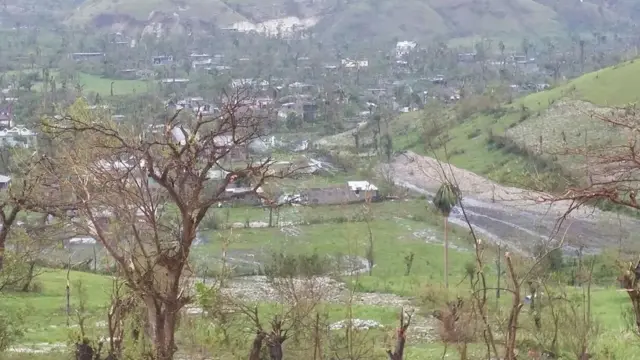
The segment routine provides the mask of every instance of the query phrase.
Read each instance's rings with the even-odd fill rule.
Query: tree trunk
[[[0,271],[4,270],[3,269],[6,242],[10,228],[15,220],[19,211],[21,210],[21,207],[14,204],[10,211],[7,215],[4,210],[5,209],[0,209],[1,219],[2,217],[2,222],[0,230]]]
[[[175,344],[175,332],[180,308],[177,305],[177,301],[169,301],[163,302],[150,296],[145,298],[145,303],[148,311],[150,334],[154,349],[155,356],[155,360],[172,360],[177,348]],[[167,299],[176,298],[176,294],[167,294]]]
[[[260,360],[260,353],[262,348],[262,344],[264,339],[266,335],[263,331],[258,331],[252,345],[249,356],[249,360]]]
[[[6,241],[8,233],[8,230],[5,230],[6,226],[6,225],[2,224],[2,229],[0,229],[0,270],[1,272],[3,270],[4,260]]]
[[[444,284],[446,289],[448,289],[449,285],[448,278],[449,262],[448,249],[449,251],[448,230],[448,218],[444,216]]]
[[[3,268],[4,258],[5,249],[5,245],[4,241],[0,240],[0,272]]]
[[[275,336],[274,338],[269,340],[267,344],[269,350],[270,360],[281,360],[283,359],[283,355],[282,344],[285,340],[279,336]]]
[[[23,284],[22,292],[28,292],[31,286],[34,276],[35,265],[35,261],[31,261],[29,264],[29,268],[24,285]]]
[[[520,284],[517,279],[510,256],[506,256],[506,263],[509,270],[510,277],[513,284],[513,297],[509,319],[508,318],[504,360],[517,360],[516,348],[516,344],[519,314],[523,306],[521,299],[521,289]]]
[[[149,309],[149,320],[151,327],[153,339],[153,344],[156,356],[155,360],[173,360],[173,355],[176,350],[176,348],[174,336],[177,317],[177,312],[171,311],[167,306],[163,306],[155,312],[154,309]]]
[[[400,313],[400,325],[397,331],[397,336],[396,343],[394,351],[388,350],[387,349],[387,353],[389,360],[403,360],[404,349],[406,341],[406,334],[407,330],[411,323],[412,314],[407,315],[405,320],[405,313],[403,308]]]

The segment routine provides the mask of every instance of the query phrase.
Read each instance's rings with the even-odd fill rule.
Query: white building
[[[412,41],[401,41],[396,43],[396,58],[401,58],[405,55],[409,53],[417,47],[417,43]]]
[[[368,67],[369,63],[368,60],[360,60],[342,59],[341,62],[342,66],[346,68],[364,68]]]
[[[19,147],[23,147],[27,148],[36,146],[37,135],[38,134],[22,126],[15,126],[15,127],[0,130],[0,146]]]
[[[347,183],[350,189],[355,192],[362,191],[378,191],[378,188],[374,185],[367,181],[348,181]]]

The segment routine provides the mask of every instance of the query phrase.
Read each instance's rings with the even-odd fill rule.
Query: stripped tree
[[[387,354],[390,360],[402,360],[403,358],[406,341],[407,332],[408,328],[411,324],[412,314],[406,314],[403,308],[400,313],[399,322],[399,326],[397,330],[397,334],[396,343],[394,350],[387,350]]]
[[[15,224],[18,222],[20,214],[27,211],[42,211],[44,215],[43,220],[32,224],[26,224],[25,230],[30,237],[36,233],[41,234],[46,225],[47,211],[64,208],[59,202],[50,196],[50,180],[42,170],[41,164],[45,161],[46,156],[35,153],[27,153],[16,149],[11,151],[10,156],[3,157],[2,161],[4,166],[11,176],[3,176],[3,184],[0,190],[0,272],[9,271],[4,268],[7,244]]]
[[[128,285],[145,306],[148,317],[148,334],[153,345],[153,359],[172,360],[176,351],[175,334],[180,310],[191,300],[188,289],[189,256],[199,225],[211,207],[222,202],[260,195],[258,190],[272,174],[268,170],[273,161],[269,157],[258,160],[251,159],[245,152],[249,144],[263,136],[269,125],[269,116],[251,106],[246,92],[238,92],[221,100],[221,112],[214,116],[176,114],[159,122],[148,122],[142,127],[114,123],[89,111],[85,103],[79,101],[69,108],[68,112],[62,119],[47,121],[45,131],[49,135],[54,154],[47,164],[48,175],[57,177],[62,195],[69,194],[76,206],[77,219],[68,223],[97,240],[114,260]],[[224,176],[210,176],[215,170]]]
[[[571,187],[561,194],[545,194],[538,197],[539,202],[566,204],[565,218],[585,206],[589,207],[600,204],[614,205],[620,209],[626,209],[637,214],[640,207],[635,197],[640,188],[640,115],[634,106],[610,111],[604,114],[595,112],[590,115],[595,124],[603,128],[599,137],[587,142],[586,135],[584,144],[568,145],[565,141],[562,149],[551,154],[559,158],[565,157],[570,159],[584,177],[578,186]],[[617,277],[623,290],[627,292],[632,308],[636,330],[640,334],[640,260],[632,260],[623,264],[621,276]],[[611,138],[599,141],[606,132],[610,132]],[[624,221],[628,224],[634,220]],[[621,221],[620,226],[624,226]]]

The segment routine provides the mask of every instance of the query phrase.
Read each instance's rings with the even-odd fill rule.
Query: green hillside
[[[446,131],[446,150],[452,163],[456,165],[490,177],[498,181],[513,182],[526,181],[535,170],[539,175],[546,171],[558,173],[558,169],[551,168],[549,162],[535,160],[538,151],[545,154],[559,146],[564,139],[569,145],[583,142],[587,139],[589,143],[612,140],[621,137],[611,133],[609,129],[589,117],[592,112],[610,112],[609,107],[622,106],[640,101],[640,62],[633,61],[591,73],[547,91],[532,94],[516,100],[511,104],[472,117]],[[433,149],[424,146],[424,140],[415,137],[413,148],[417,151],[433,153]],[[426,115],[417,113],[404,115],[397,122],[408,122],[411,117],[415,123]],[[445,150],[442,145],[435,149],[436,154],[444,156]],[[402,142],[412,144],[405,138]],[[542,138],[542,149],[538,148]]]
[[[153,12],[163,13],[171,18],[175,13],[183,19],[200,18],[206,22],[215,23],[226,26],[238,21],[246,21],[244,17],[232,9],[223,0],[190,0],[184,1],[162,0],[143,0],[139,1],[121,0],[87,0],[70,15],[68,23],[72,25],[92,25],[100,27],[108,26],[113,24],[142,23],[150,20]]]
[[[259,1],[254,0],[87,0],[68,17],[68,24],[81,26],[90,25],[101,27],[138,28],[151,22],[166,21],[188,21],[192,23],[202,22],[224,27],[240,21],[259,22],[286,17],[313,18],[319,21],[314,28],[319,39],[340,41],[358,46],[365,35],[368,43],[390,42],[397,38],[420,40],[437,36],[461,39],[483,36],[514,38],[554,35],[568,30],[589,32],[629,23],[629,16],[637,10],[624,2],[609,3],[598,0],[571,1],[536,0],[405,0],[400,3],[390,0],[322,0],[310,1],[288,0]],[[159,12],[164,14],[164,20],[158,17]]]

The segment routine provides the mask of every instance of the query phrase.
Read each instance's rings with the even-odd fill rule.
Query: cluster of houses
[[[21,147],[28,148],[35,147],[37,143],[37,133],[21,125],[15,125],[13,113],[11,107],[0,109],[0,147]]]

